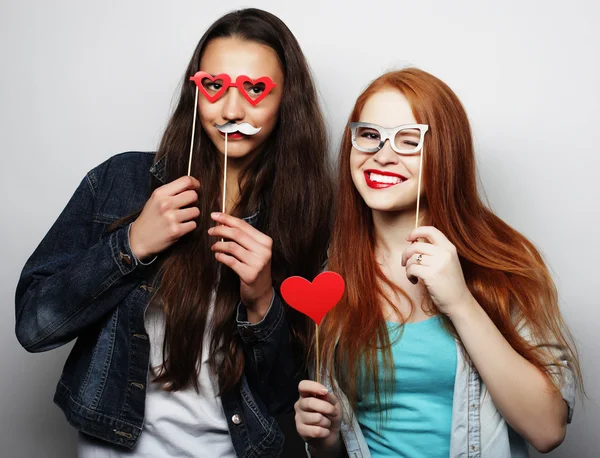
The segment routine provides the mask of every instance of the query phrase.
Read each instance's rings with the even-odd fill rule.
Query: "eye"
[[[360,129],[359,134],[360,137],[369,140],[380,140],[380,135],[378,131],[374,129],[362,128],[364,129]]]
[[[223,85],[223,84],[222,80],[216,80],[214,81],[208,78],[204,78],[202,81],[202,85],[203,87],[208,93],[213,94],[217,92],[222,89]]]
[[[260,82],[255,84],[251,84],[250,82],[246,82],[245,84],[244,82],[244,89],[249,96],[253,99],[255,99],[263,93],[266,89],[266,87],[264,83]]]
[[[419,146],[421,138],[421,134],[419,129],[408,128],[400,130],[396,135],[394,141],[395,146],[399,149],[404,150],[411,150],[416,148]]]

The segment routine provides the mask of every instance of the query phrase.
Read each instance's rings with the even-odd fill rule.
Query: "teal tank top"
[[[389,457],[420,458],[447,458],[449,453],[454,387],[457,360],[455,339],[444,329],[441,318],[437,316],[420,322],[405,324],[400,335],[401,326],[397,323],[387,322],[394,365],[394,386],[393,395],[387,397],[383,391],[384,381],[383,372],[380,368],[379,379],[380,395],[384,411],[382,417],[374,397],[374,391],[365,383],[365,390],[359,394],[357,417],[373,458]],[[379,364],[382,369],[382,355],[380,350],[379,355]]]

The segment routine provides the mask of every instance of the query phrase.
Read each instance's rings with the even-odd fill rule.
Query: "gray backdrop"
[[[564,445],[550,456],[559,457],[600,457],[599,342],[596,329],[600,318],[596,296],[600,247],[597,237],[600,127],[600,68],[598,55],[600,8],[595,1],[522,1],[484,2],[474,0],[455,2],[381,0],[334,2],[307,0],[294,2],[264,1],[249,5],[239,2],[133,0],[96,2],[77,0],[2,0],[0,7],[0,92],[2,252],[0,290],[0,456],[8,458],[73,457],[76,434],[52,402],[55,384],[70,346],[43,354],[26,354],[14,337],[14,289],[23,264],[53,222],[86,172],[111,155],[128,150],[154,150],[168,118],[179,81],[200,35],[215,18],[238,6],[256,6],[269,10],[285,21],[299,40],[314,71],[331,134],[333,153],[354,100],[365,84],[385,70],[412,63],[446,80],[464,102],[474,128],[481,179],[493,210],[540,246],[552,269],[560,292],[562,310],[578,342],[590,400],[579,404]]]

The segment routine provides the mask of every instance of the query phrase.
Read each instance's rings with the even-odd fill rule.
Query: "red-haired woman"
[[[527,442],[544,453],[556,447],[564,440],[566,425],[571,419],[575,388],[581,379],[576,355],[558,309],[556,288],[540,255],[531,242],[492,213],[478,196],[472,139],[468,120],[462,105],[450,88],[436,77],[414,68],[388,73],[375,80],[357,100],[341,145],[337,213],[329,255],[329,269],[341,273],[348,287],[344,298],[323,322],[321,359],[324,363],[325,385],[305,380],[299,386],[300,398],[296,405],[296,426],[314,456],[336,457],[345,449],[350,457],[527,457]],[[415,213],[419,202],[419,227],[415,230]],[[417,186],[422,171],[422,187]]]

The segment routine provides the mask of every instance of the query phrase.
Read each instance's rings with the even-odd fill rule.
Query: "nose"
[[[383,146],[380,150],[375,153],[373,157],[374,161],[381,165],[397,164],[399,160],[398,154],[393,151],[390,144],[390,140],[386,139]]]
[[[239,121],[245,118],[245,114],[244,103],[246,103],[243,97],[239,92],[237,88],[232,87],[227,90],[227,93],[223,97],[222,113],[221,114],[222,118],[227,121]]]

